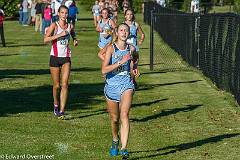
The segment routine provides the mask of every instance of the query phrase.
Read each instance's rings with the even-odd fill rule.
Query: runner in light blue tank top
[[[130,74],[132,66],[132,62],[137,61],[137,56],[135,51],[135,47],[126,43],[130,31],[129,26],[125,23],[123,23],[118,26],[116,33],[117,39],[113,44],[107,46],[105,55],[103,59],[102,68],[102,74],[106,75],[106,79],[104,91],[107,103],[109,113],[111,118],[112,134],[113,138],[112,143],[110,150],[110,156],[117,156],[119,153],[119,142],[121,142],[121,149],[120,153],[123,159],[127,159],[129,157],[129,153],[127,149],[128,137],[130,128],[129,119],[129,114],[131,106],[134,90],[134,85]],[[133,69],[133,73],[138,73],[137,67]],[[118,134],[120,131],[121,137],[120,141]],[[119,125],[121,125],[121,130],[119,130]]]
[[[145,38],[145,35],[140,25],[135,21],[135,17],[133,11],[131,9],[127,9],[125,13],[125,22],[130,28],[130,35],[127,41],[128,44],[132,44],[136,49],[137,52],[139,52],[139,49],[138,44],[141,45],[142,45],[143,42]],[[141,36],[141,40],[140,38],[139,42],[137,41],[138,37],[137,39],[137,33],[140,32]],[[134,81],[135,88],[139,88],[137,87],[137,83],[134,77],[133,79],[133,83]],[[137,61],[133,63],[135,63],[135,64],[139,62]]]
[[[137,25],[138,25],[134,20],[131,24],[130,26],[129,24],[130,30],[130,35],[128,39],[127,43],[134,45],[134,48],[135,46],[137,53],[139,50],[139,48],[137,42],[137,32],[138,30]]]
[[[106,80],[106,86],[111,85],[126,85],[130,87],[132,89],[134,89],[134,87],[130,85],[133,85],[130,74],[130,63],[131,59],[125,63],[120,66],[111,72],[107,73]],[[113,52],[112,57],[110,60],[109,65],[111,65],[118,62],[122,60],[123,56],[124,56],[130,52],[130,45],[127,45],[127,46],[125,50],[121,50],[117,47],[115,43],[112,44],[112,45],[114,49],[114,54]],[[120,100],[119,98],[118,101]]]
[[[114,21],[109,18],[109,14],[107,13],[109,13],[108,9],[104,8],[103,10],[102,8],[102,16],[103,18],[99,21],[96,29],[99,33],[99,40],[98,45],[100,49],[102,49],[108,44],[112,41],[112,31],[115,27],[115,25]]]
[[[140,25],[135,21],[135,17],[133,11],[131,9],[127,9],[125,13],[125,23],[129,25],[130,29],[130,35],[127,41],[127,43],[134,45],[134,48],[135,46],[137,52],[139,51],[138,42],[141,45],[144,40],[145,36],[145,35]],[[137,41],[137,37],[139,31],[141,35],[141,38],[139,42]]]
[[[108,19],[107,23],[104,23],[102,18],[99,22],[99,25],[102,30],[103,31],[99,33],[99,42],[98,44],[99,48],[103,48],[112,41],[112,35],[110,34],[111,30],[110,22],[109,24],[110,19]]]
[[[100,8],[98,0],[96,0],[95,3],[96,4],[92,7],[92,11],[94,22],[95,27],[96,27],[100,18],[100,9],[102,8]]]

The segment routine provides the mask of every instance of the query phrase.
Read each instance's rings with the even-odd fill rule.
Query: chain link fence
[[[239,103],[240,101],[240,54],[240,29],[239,31],[240,23],[240,15],[231,13],[213,14],[194,14],[186,13],[175,10],[164,8],[157,4],[152,2],[144,3],[144,21],[151,26],[151,35],[150,50],[151,55],[150,62],[150,69],[172,70],[173,69],[187,69],[191,66],[199,69],[216,84],[219,88],[233,93]]]

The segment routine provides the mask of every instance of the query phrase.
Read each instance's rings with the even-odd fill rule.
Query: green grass
[[[111,143],[111,134],[109,118],[107,113],[103,90],[104,83],[100,71],[101,64],[97,56],[97,34],[91,20],[79,20],[77,24],[77,31],[80,42],[77,48],[72,47],[72,69],[69,88],[70,94],[66,112],[73,118],[65,121],[60,121],[53,116],[52,108],[51,82],[48,64],[49,60],[50,45],[44,45],[41,35],[35,32],[32,27],[22,27],[15,21],[5,21],[6,48],[0,48],[0,99],[1,103],[0,112],[0,157],[5,154],[12,155],[54,155],[54,159],[61,160],[76,160],[81,159],[102,160],[111,159],[107,153]],[[159,68],[153,71],[149,71],[149,26],[143,24],[143,29],[146,34],[146,40],[140,48],[141,55],[140,66],[142,74],[138,80],[140,87],[135,93],[130,115],[131,123],[131,131],[129,141],[129,148],[132,160],[142,159],[187,160],[200,160],[204,159],[219,160],[228,160],[239,159],[240,131],[240,116],[239,109],[234,105],[235,101],[230,94],[219,90],[199,72],[194,70],[163,70]],[[81,9],[79,17],[92,16]],[[173,58],[170,51],[165,57],[166,62]],[[142,16],[137,14],[137,20],[142,23]],[[175,57],[177,62],[181,61],[179,57]]]
[[[220,13],[233,12],[233,5],[225,5],[223,6],[213,6],[209,12],[210,13]]]

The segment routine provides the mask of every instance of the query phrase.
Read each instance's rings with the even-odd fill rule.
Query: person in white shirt
[[[52,22],[56,22],[58,19],[58,15],[57,15],[59,7],[61,6],[62,0],[51,0],[52,15]]]
[[[199,8],[199,0],[192,0],[191,3],[191,8],[190,9],[191,13],[199,13],[200,9]]]
[[[165,7],[166,5],[165,0],[156,0],[156,4],[157,2],[160,6]]]

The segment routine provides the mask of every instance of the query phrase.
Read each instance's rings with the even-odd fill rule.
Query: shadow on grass
[[[138,66],[150,66],[150,64],[149,63],[146,63],[142,64],[138,64]],[[156,63],[153,65],[158,65],[163,64],[165,63]]]
[[[164,86],[173,85],[187,83],[195,83],[203,80],[190,80],[192,81],[188,81],[174,82],[170,83],[156,84],[140,84],[139,88],[135,91],[149,90],[152,89],[156,87]]]
[[[92,21],[94,19],[92,18],[79,18],[76,20],[81,21]]]
[[[160,103],[158,102],[169,100],[165,98],[166,99],[154,100],[156,101],[142,103],[136,104],[132,104],[132,107],[130,108],[134,108],[144,106],[149,106],[153,104]]]
[[[160,70],[156,69],[156,70],[143,73],[140,73],[144,75],[145,74],[153,74],[162,73],[175,72],[188,71],[192,71],[193,69],[189,67],[180,67],[176,68],[173,68],[159,69]],[[150,64],[141,64],[138,66],[145,66]],[[159,64],[161,64],[160,62]]]
[[[14,114],[32,112],[45,112],[52,111],[53,107],[52,86],[48,85],[38,87],[31,87],[22,89],[10,90],[0,90],[0,99],[1,103],[0,112],[0,116],[8,116],[8,114]],[[104,83],[96,83],[94,84],[70,84],[69,89],[69,95],[68,102],[66,107],[66,111],[79,110],[83,110],[90,109],[89,105],[90,106],[101,103],[105,101],[95,97],[99,96],[103,96],[103,91]],[[95,113],[91,113],[87,116],[96,115],[99,111],[99,113],[104,112],[100,110]],[[81,116],[80,114],[79,118],[88,117],[86,116]]]
[[[48,44],[41,43],[39,44],[16,44],[8,45],[7,43],[7,47],[11,47],[9,48],[14,47],[22,47],[35,46],[45,46]]]
[[[95,28],[83,27],[83,28],[76,30],[80,32],[92,31],[96,31],[96,29]]]
[[[2,79],[6,79],[4,80],[9,79],[7,80],[12,79],[25,78],[24,76],[0,76],[0,81]]]
[[[21,54],[1,54],[0,57],[8,56],[12,56],[19,55]]]
[[[140,50],[148,50],[150,48],[146,47],[140,47]]]
[[[94,110],[88,111],[88,114],[85,114],[83,115],[84,112],[83,112],[76,114],[68,116],[65,117],[65,120],[71,120],[80,118],[84,118],[94,116],[103,114],[107,113],[107,110],[105,109],[101,109],[97,110],[93,111]]]
[[[140,74],[142,75],[154,74],[163,73],[168,73],[165,71],[154,71],[150,72],[144,72]]]
[[[186,150],[194,148],[205,145],[206,144],[212,143],[216,143],[224,140],[224,139],[236,137],[240,135],[239,133],[233,133],[231,134],[227,134],[219,135],[212,137],[200,140],[194,142],[184,143],[177,145],[170,146],[153,150],[138,151],[134,151],[130,153],[149,153],[149,155],[142,156],[140,157],[135,157],[129,159],[133,160],[137,160],[143,158],[151,158],[160,156],[164,155],[173,154],[177,152]],[[151,153],[154,152],[158,152],[163,151],[166,150],[171,150],[161,153]]]
[[[170,109],[162,110],[160,113],[144,117],[145,118],[135,119],[137,118],[133,119],[130,119],[131,121],[136,122],[145,122],[156,119],[162,117],[174,114],[181,112],[189,112],[196,109],[201,106],[203,105],[198,104],[200,105],[187,105],[187,107],[178,108]]]
[[[48,69],[42,69],[32,70],[16,69],[7,69],[3,70],[0,70],[0,80],[2,77],[6,77],[12,75],[16,76],[17,75],[40,75],[49,74],[50,76],[50,70]],[[72,67],[71,72],[87,72],[96,71],[100,71],[100,68],[83,67],[79,68],[73,68]]]

